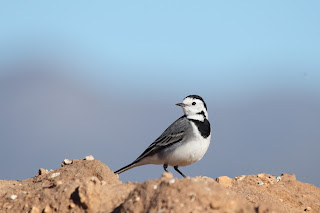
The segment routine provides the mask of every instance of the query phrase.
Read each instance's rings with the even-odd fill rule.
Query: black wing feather
[[[134,161],[135,163],[146,157],[158,152],[164,148],[170,146],[183,140],[185,131],[189,128],[190,128],[190,124],[186,116],[182,116],[169,126],[152,144]]]

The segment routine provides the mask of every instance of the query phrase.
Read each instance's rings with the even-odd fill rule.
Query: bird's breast
[[[195,124],[191,123],[193,131],[190,134],[186,139],[177,144],[177,145],[167,152],[167,161],[166,163],[171,166],[186,166],[196,162],[200,160],[204,155],[208,149],[210,142],[211,138],[211,134],[207,137],[206,138],[202,137]]]

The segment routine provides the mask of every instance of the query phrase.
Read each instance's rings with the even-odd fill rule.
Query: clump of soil
[[[320,212],[320,189],[310,184],[297,181],[294,175],[284,174],[278,177],[266,174],[250,175],[245,175],[234,178],[220,177],[215,180],[208,177],[199,177],[179,179],[175,178],[169,173],[164,173],[161,178],[140,183],[122,183],[114,173],[104,164],[88,155],[85,159],[71,161],[66,159],[62,162],[62,167],[52,171],[41,169],[35,177],[21,181],[14,181],[0,180],[0,212],[29,212],[33,213],[66,212],[180,212],[250,212],[254,213],[261,212]]]

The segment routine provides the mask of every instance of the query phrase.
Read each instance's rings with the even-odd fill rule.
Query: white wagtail
[[[189,95],[181,103],[175,104],[182,107],[185,114],[173,123],[134,161],[130,164],[113,173],[118,174],[135,167],[147,164],[163,164],[163,168],[167,172],[168,165],[173,166],[176,171],[184,177],[187,177],[177,168],[180,166],[187,166],[200,160],[206,152],[209,146],[211,138],[211,128],[208,119],[208,114],[206,105],[203,99],[197,95]]]

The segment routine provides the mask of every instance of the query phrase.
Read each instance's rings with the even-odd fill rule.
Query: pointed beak
[[[177,103],[176,105],[181,107],[185,107],[187,105],[183,103]]]

